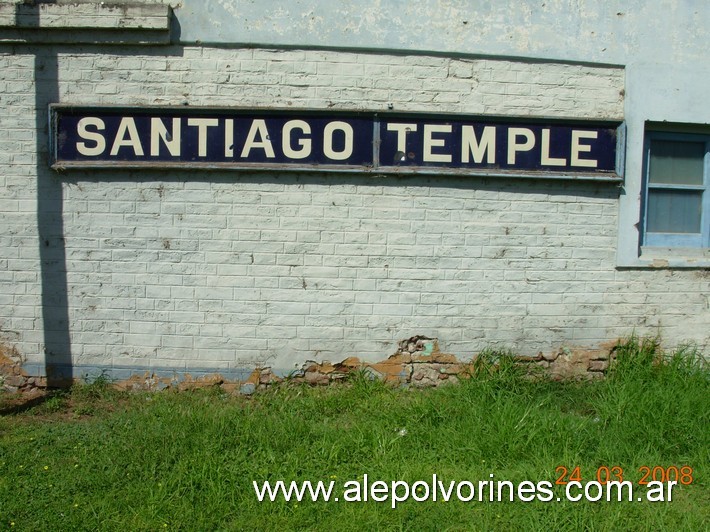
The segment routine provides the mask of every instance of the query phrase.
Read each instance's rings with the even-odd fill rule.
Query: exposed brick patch
[[[22,370],[22,358],[16,347],[0,344],[0,389],[12,393],[39,386],[46,386],[45,379],[37,377],[32,377]]]
[[[240,381],[230,381],[218,373],[196,376],[186,373],[163,378],[150,371],[113,383],[118,389],[130,391],[158,391],[169,389],[184,391],[202,388],[219,387],[225,392],[249,395],[258,390],[264,390],[276,384],[305,384],[315,386],[325,386],[343,382],[355,372],[360,372],[367,378],[381,380],[389,384],[419,388],[435,387],[457,383],[462,379],[471,378],[476,372],[476,356],[465,362],[453,355],[440,352],[438,339],[424,336],[416,336],[399,342],[397,351],[387,359],[379,362],[364,362],[356,357],[349,357],[338,363],[309,361],[286,377],[278,377],[270,367],[255,368],[247,379]],[[614,341],[593,350],[587,349],[564,347],[549,353],[539,353],[535,356],[514,356],[514,361],[525,368],[530,375],[543,375],[554,380],[579,380],[604,378],[619,341]],[[21,368],[21,357],[15,348],[0,344],[0,381],[3,390],[11,392],[24,392],[46,387],[46,379],[27,375]]]
[[[438,340],[424,336],[416,336],[400,342],[398,351],[384,361],[373,363],[366,363],[355,357],[350,357],[339,363],[309,361],[287,378],[278,378],[268,367],[255,370],[256,379],[250,379],[249,394],[256,389],[265,389],[274,384],[283,382],[302,383],[318,386],[344,381],[352,372],[359,371],[369,378],[382,380],[387,383],[418,388],[434,387],[456,383],[475,374],[475,357],[468,361],[461,361],[454,355],[443,353],[439,350]],[[535,356],[514,356],[515,362],[524,367],[531,376],[538,375],[546,376],[554,380],[580,380],[604,378],[617,341],[594,350],[564,347],[550,353],[540,353]]]
[[[242,381],[229,380],[218,373],[195,376],[188,373],[176,373],[170,377],[159,376],[149,371],[113,383],[116,388],[128,391],[161,391],[167,389],[183,391],[205,388],[218,387],[227,393],[241,393],[247,395],[280,384],[304,384],[314,386],[326,386],[344,382],[357,371],[367,378],[381,380],[391,385],[425,388],[457,383],[462,379],[474,378],[480,368],[477,363],[478,355],[463,361],[452,355],[440,351],[438,339],[422,336],[416,336],[399,342],[397,351],[385,360],[378,362],[363,362],[357,357],[349,357],[338,363],[309,361],[285,377],[280,377],[269,367],[256,367],[249,377]],[[615,355],[619,340],[601,345],[598,349],[578,348],[564,346],[554,351],[530,356],[513,355],[513,361],[532,377],[545,377],[554,380],[587,380],[604,378]],[[45,378],[28,376],[21,368],[21,357],[15,348],[0,344],[0,389],[11,392],[30,392],[47,386]]]

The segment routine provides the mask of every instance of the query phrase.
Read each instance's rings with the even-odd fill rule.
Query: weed
[[[72,396],[79,400],[97,400],[106,398],[117,392],[113,387],[111,377],[104,371],[92,380],[89,376],[86,376],[83,383],[75,384],[72,388]]]
[[[39,414],[53,414],[61,412],[65,410],[68,403],[68,398],[66,394],[60,392],[56,392],[39,405],[33,409],[33,412]]]
[[[613,380],[625,380],[650,377],[661,362],[663,357],[660,347],[660,338],[656,337],[652,338],[644,338],[640,339],[634,335],[629,338],[619,342],[615,347],[613,351],[615,356],[609,368],[608,377]]]
[[[92,415],[96,412],[95,408],[94,408],[90,406],[79,406],[75,408],[74,408],[73,412],[75,416],[88,416]]]
[[[492,378],[503,381],[512,380],[517,380],[524,375],[524,370],[516,360],[514,353],[510,350],[506,349],[500,349],[486,348],[477,355],[473,360],[471,364],[470,376],[478,379],[485,378]]]
[[[608,379],[599,385],[599,394],[595,402],[595,409],[610,438],[602,446],[613,445],[613,449],[607,449],[608,454],[633,456],[641,442],[651,448],[659,455],[688,450],[699,442],[708,440],[710,383],[707,365],[697,349],[689,346],[683,346],[668,353],[661,350],[659,338],[643,338],[631,337],[618,345],[616,349],[616,359],[611,366]]]
[[[355,387],[367,388],[372,386],[374,382],[378,382],[380,381],[370,368],[357,368],[348,373],[346,380]]]

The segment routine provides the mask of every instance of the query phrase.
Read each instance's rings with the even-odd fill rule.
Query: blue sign
[[[548,124],[446,120],[419,120],[396,119],[389,120],[383,125],[380,161],[383,166],[431,166],[453,168],[481,168],[524,171],[611,172],[615,171],[616,155],[616,128],[603,128],[578,125]]]
[[[53,167],[145,167],[262,168],[321,169],[392,173],[426,172],[431,173],[493,173],[591,175],[617,179],[617,123],[572,123],[561,121],[504,120],[481,117],[440,117],[373,113],[217,110],[186,108],[85,108],[52,106]]]

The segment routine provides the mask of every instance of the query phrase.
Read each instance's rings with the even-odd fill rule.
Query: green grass
[[[393,389],[358,375],[349,384],[330,388],[282,386],[248,398],[227,396],[217,389],[197,392],[125,393],[114,390],[104,378],[57,395],[25,411],[12,413],[9,402],[0,405],[5,414],[0,419],[0,529],[29,530],[470,530],[705,530],[710,519],[710,496],[707,477],[710,460],[710,372],[695,349],[685,348],[663,354],[656,341],[633,339],[617,348],[617,361],[604,382],[562,383],[525,378],[506,353],[487,352],[468,381],[441,389],[420,391]],[[371,480],[431,480],[434,473],[445,482],[488,480],[492,472],[497,480],[556,481],[558,466],[579,467],[583,480],[595,480],[597,468],[619,466],[636,488],[641,466],[692,466],[694,482],[674,490],[671,503],[627,502],[404,502],[393,510],[387,502],[257,502],[251,481],[278,480],[360,480],[366,472]]]

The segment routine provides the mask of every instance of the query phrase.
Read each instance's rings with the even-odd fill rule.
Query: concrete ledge
[[[170,26],[170,7],[163,5],[113,5],[102,2],[93,4],[40,4],[36,5],[14,4],[0,4],[0,28],[41,29],[130,29],[168,31]]]
[[[172,12],[170,7],[165,5],[118,5],[107,3],[78,4],[0,4],[0,42],[47,43],[132,43],[141,42],[162,44],[169,42]]]

